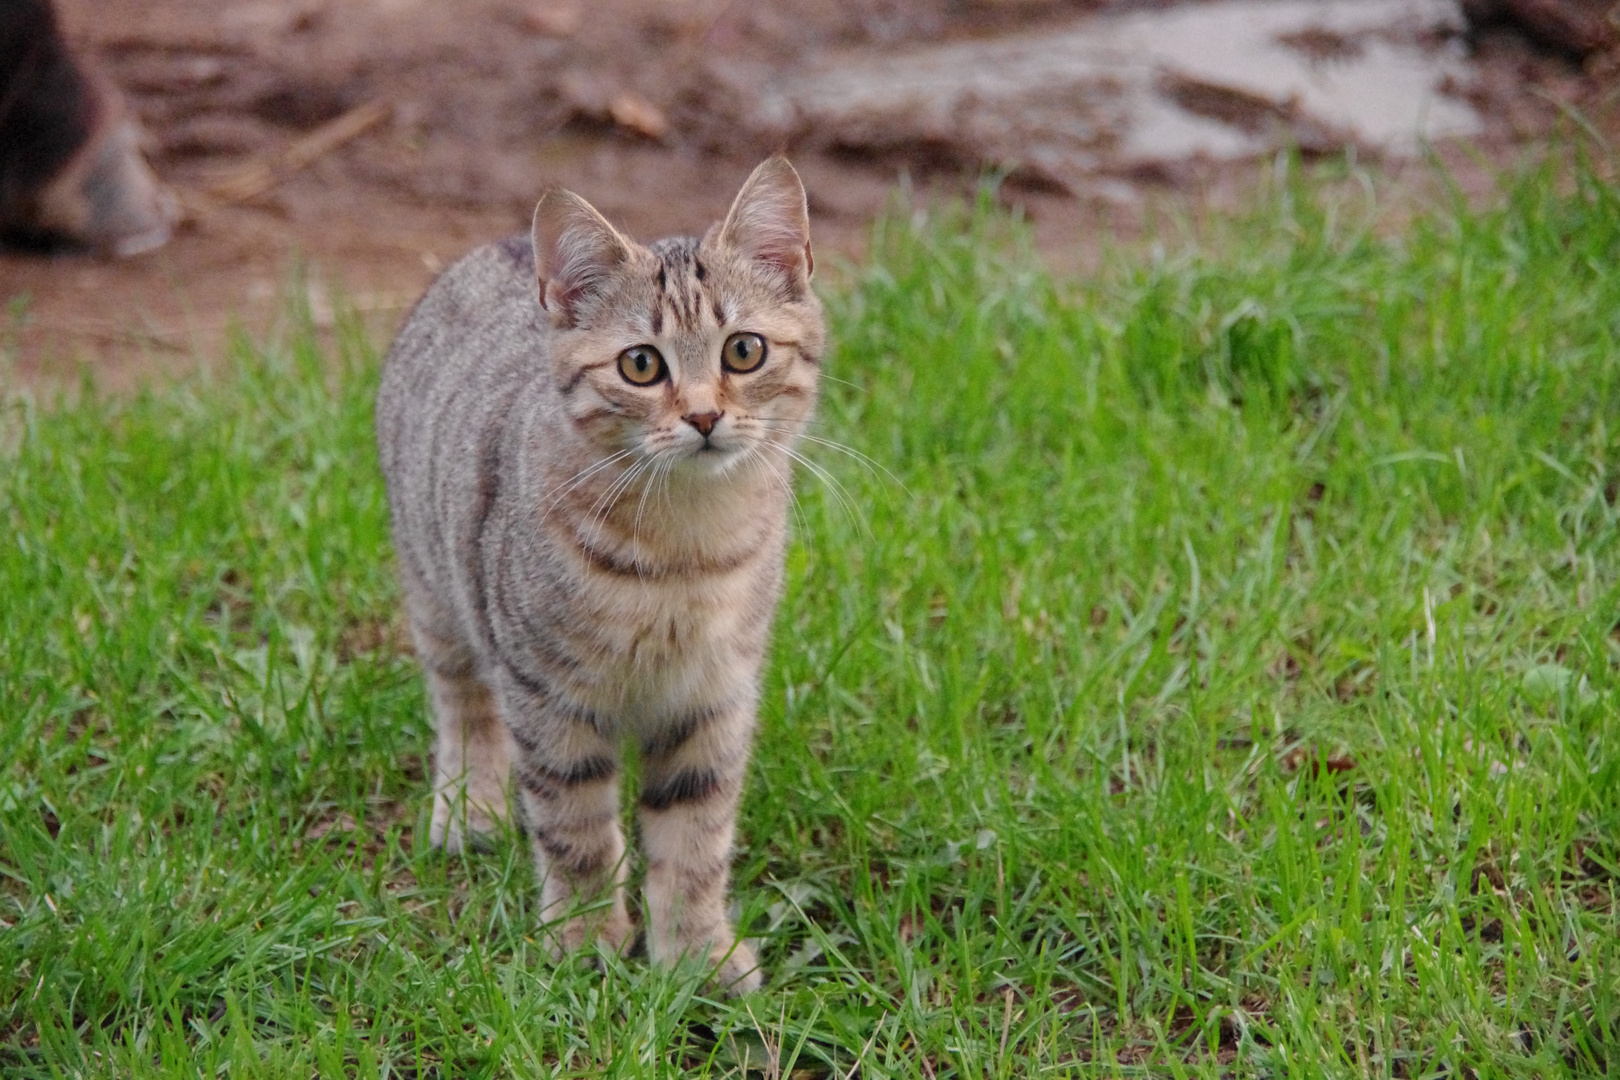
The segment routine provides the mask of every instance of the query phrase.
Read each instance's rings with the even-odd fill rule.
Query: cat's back
[[[377,400],[376,427],[381,464],[388,490],[396,553],[417,616],[448,630],[461,620],[455,613],[475,594],[478,545],[500,475],[499,452],[513,410],[544,411],[550,384],[540,376],[551,332],[537,298],[532,250],[527,237],[496,242],[474,251],[451,267],[432,285],[407,318],[386,357]]]
[[[392,486],[409,470],[411,457],[429,454],[438,430],[448,428],[468,433],[487,424],[489,416],[541,366],[533,362],[545,349],[550,328],[537,301],[532,247],[527,236],[513,236],[472,251],[437,278],[406,319],[387,354],[377,400],[376,424],[383,468]]]

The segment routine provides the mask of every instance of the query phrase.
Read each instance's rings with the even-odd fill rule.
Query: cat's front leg
[[[645,892],[648,912],[648,953],[656,963],[671,964],[690,957],[716,966],[715,982],[724,993],[742,993],[757,989],[762,978],[750,947],[737,939],[725,911],[736,814],[746,768],[753,725],[752,707],[734,705],[699,711],[673,720],[643,739],[643,784],[638,806],[647,861]]]
[[[434,762],[434,797],[429,842],[454,854],[464,847],[482,846],[507,823],[512,751],[508,733],[497,712],[495,701],[487,685],[479,676],[470,650],[431,632],[418,621],[412,626],[417,649],[425,670],[437,734]]]
[[[553,957],[580,949],[599,938],[620,952],[629,944],[632,932],[622,888],[627,874],[624,840],[619,821],[619,763],[617,747],[592,725],[590,711],[528,677],[515,678],[505,671],[500,681],[504,710],[516,750],[514,774],[524,803],[541,893],[540,917],[547,925]]]

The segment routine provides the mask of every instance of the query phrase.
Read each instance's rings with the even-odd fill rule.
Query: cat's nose
[[[681,418],[692,426],[707,439],[717,423],[724,415],[723,411],[711,411],[707,412],[686,414]]]

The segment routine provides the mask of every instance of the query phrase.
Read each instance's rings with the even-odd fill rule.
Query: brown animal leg
[[[36,238],[64,238],[118,256],[134,255],[163,245],[179,215],[176,199],[162,187],[140,154],[138,126],[126,115],[116,88],[91,65],[69,51],[47,0],[0,0],[0,231]]]

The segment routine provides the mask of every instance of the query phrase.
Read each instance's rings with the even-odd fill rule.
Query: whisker
[[[840,506],[858,528],[870,535],[870,530],[847,489],[828,470],[788,447],[778,444],[773,444],[786,455],[800,463],[823,483],[839,502]]]
[[[798,438],[841,452],[854,459],[875,475],[880,473],[888,480],[894,483],[909,495],[911,494],[905,483],[894,473],[880,462],[868,455],[846,444],[816,435],[794,431]],[[777,420],[773,418],[751,417],[750,419],[770,431],[792,430],[801,422],[795,421]],[[772,424],[780,424],[785,426],[773,428]]]
[[[842,443],[812,435],[802,434],[801,438],[808,442],[827,447],[845,454],[858,462],[874,475],[881,475],[901,488],[908,496],[912,494],[903,481],[888,468],[865,453]]]
[[[808,526],[804,516],[802,507],[790,479],[774,466],[758,446],[749,446],[747,451],[748,459],[756,460],[773,475],[782,486],[790,501],[801,536],[808,535]]]
[[[542,522],[556,506],[569,494],[592,475],[624,457],[633,453],[631,449],[625,449],[600,460],[589,466],[555,487],[541,498],[550,500],[540,515]],[[558,491],[566,486],[566,490]]]
[[[607,517],[617,504],[618,499],[630,486],[637,476],[649,468],[651,459],[642,459],[614,480],[592,505],[587,515],[587,527],[590,531],[590,540],[593,542],[599,538]],[[602,508],[598,514],[598,507]]]
[[[678,455],[672,454],[669,463],[656,479],[660,489],[660,496],[663,500],[667,511],[674,515],[675,507],[671,492],[670,478],[673,472]]]
[[[639,573],[641,568],[639,534],[639,524],[649,496],[661,477],[665,475],[675,455],[675,451],[658,451],[649,460],[654,463],[653,475],[643,486],[632,527],[632,538],[633,560]]]

